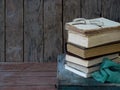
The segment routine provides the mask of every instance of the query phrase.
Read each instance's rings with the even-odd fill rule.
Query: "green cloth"
[[[120,83],[120,64],[117,63],[112,61],[113,60],[107,59],[109,58],[104,58],[99,71],[94,72],[92,75],[94,79],[103,83],[107,82],[116,83]]]

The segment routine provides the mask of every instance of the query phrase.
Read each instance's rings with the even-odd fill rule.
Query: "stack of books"
[[[66,45],[66,49],[67,53],[65,59],[66,60],[65,69],[66,69],[74,73],[86,78],[89,77],[91,77],[91,74],[96,71],[99,70],[101,62],[103,61],[103,58],[108,58],[112,60],[113,60],[119,56],[120,48],[120,23],[109,20],[102,17],[102,18],[91,19],[87,20],[83,19],[79,19],[72,22],[66,23],[65,29],[68,31],[68,40]]]

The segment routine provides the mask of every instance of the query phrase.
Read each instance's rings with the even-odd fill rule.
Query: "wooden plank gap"
[[[25,2],[25,0],[23,0],[23,63],[24,61],[24,51],[25,47],[24,49],[24,41],[25,43],[24,39],[25,37],[24,30],[24,21],[25,17],[24,19],[25,10],[25,6],[24,8]]]
[[[4,0],[4,62],[6,62],[6,0]]]
[[[4,7],[4,0],[0,0],[0,62],[4,62],[5,57],[4,50],[5,46],[4,48],[5,44],[5,37],[4,39],[5,35],[5,26],[4,28],[5,24],[5,19],[4,10],[5,12]]]

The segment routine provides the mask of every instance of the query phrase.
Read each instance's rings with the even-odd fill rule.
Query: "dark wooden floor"
[[[0,90],[56,90],[55,87],[56,82],[57,84],[56,75],[56,63],[0,63]]]

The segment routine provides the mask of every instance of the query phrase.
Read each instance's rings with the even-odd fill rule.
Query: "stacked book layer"
[[[77,19],[76,21],[72,22],[66,24],[66,28],[64,29],[68,30],[68,40],[66,46],[66,52],[67,50],[66,59],[65,57],[66,61],[65,68],[70,71],[79,75],[86,78],[91,76],[92,73],[100,69],[100,65],[102,62],[103,58],[108,58],[114,61],[114,60],[118,62],[116,59],[119,55],[120,49],[120,23],[116,22],[103,18],[97,18],[95,19],[86,20],[84,19]]]

